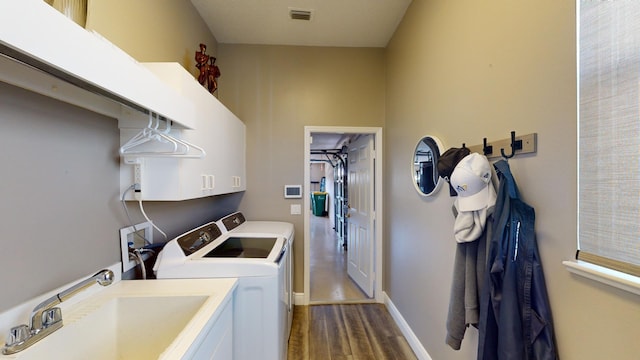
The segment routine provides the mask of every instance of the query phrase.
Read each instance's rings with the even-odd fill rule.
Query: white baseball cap
[[[450,183],[456,191],[458,195],[458,211],[474,211],[489,207],[494,205],[496,201],[496,194],[491,181],[492,174],[490,165],[486,157],[477,153],[471,153],[465,157],[458,163],[453,172],[450,179]]]

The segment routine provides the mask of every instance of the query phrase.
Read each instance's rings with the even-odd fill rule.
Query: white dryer
[[[216,221],[216,223],[223,233],[230,232],[238,234],[254,235],[259,234],[268,234],[276,236],[282,236],[293,241],[294,239],[294,228],[293,224],[287,222],[269,221],[247,221],[242,212],[234,212]]]
[[[291,286],[291,243],[293,235],[289,238],[280,234],[266,233],[237,234],[230,231],[222,231],[214,221],[183,234],[168,242],[158,256],[154,269],[157,278],[211,278],[230,277],[239,278],[233,304],[233,328],[234,360],[250,359],[283,360],[287,358],[287,343],[290,330],[291,308],[290,300]]]

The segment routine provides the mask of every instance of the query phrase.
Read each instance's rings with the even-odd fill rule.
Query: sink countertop
[[[97,309],[115,299],[124,298],[139,298],[149,297],[150,302],[154,298],[181,297],[201,297],[206,298],[195,314],[161,355],[158,359],[170,359],[181,358],[188,350],[205,327],[211,318],[218,316],[224,304],[229,301],[237,285],[237,278],[214,278],[210,279],[172,279],[150,280],[121,280],[110,285],[76,304],[68,309],[63,310],[63,320],[66,327],[80,321]],[[0,359],[20,359],[22,354],[28,354],[29,348],[13,355],[0,355]],[[158,314],[159,318],[163,316],[162,312]],[[38,342],[32,346],[38,348]],[[63,331],[64,327],[58,331]]]
[[[178,358],[187,351],[210,319],[215,316],[225,300],[232,296],[233,291],[237,285],[237,278],[213,278],[211,279],[171,279],[149,280],[122,280],[105,289],[101,294],[96,295],[96,299],[87,299],[87,304],[78,304],[76,311],[69,311],[66,321],[70,325],[76,315],[84,312],[88,306],[99,306],[117,297],[133,297],[186,296],[209,296],[198,312],[179,334],[173,342],[164,352],[159,359],[173,359]]]

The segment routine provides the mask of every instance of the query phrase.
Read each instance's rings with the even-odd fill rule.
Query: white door
[[[373,243],[374,235],[374,159],[373,136],[367,135],[359,138],[348,147],[348,174],[347,178],[348,188],[348,231],[347,264],[348,274],[354,281],[369,297],[373,297],[374,281],[374,251],[375,247]]]

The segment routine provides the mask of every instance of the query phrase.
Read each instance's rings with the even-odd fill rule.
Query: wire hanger
[[[171,127],[170,122],[166,120],[166,126],[164,130],[159,129],[160,118],[156,116],[155,127],[153,113],[149,112],[149,124],[135,135],[121,147],[119,151],[121,155],[134,155],[140,157],[161,157],[184,158],[203,158],[206,154],[204,149],[186,141],[170,135]],[[152,142],[166,144],[170,144],[170,150],[136,150],[139,146]]]

